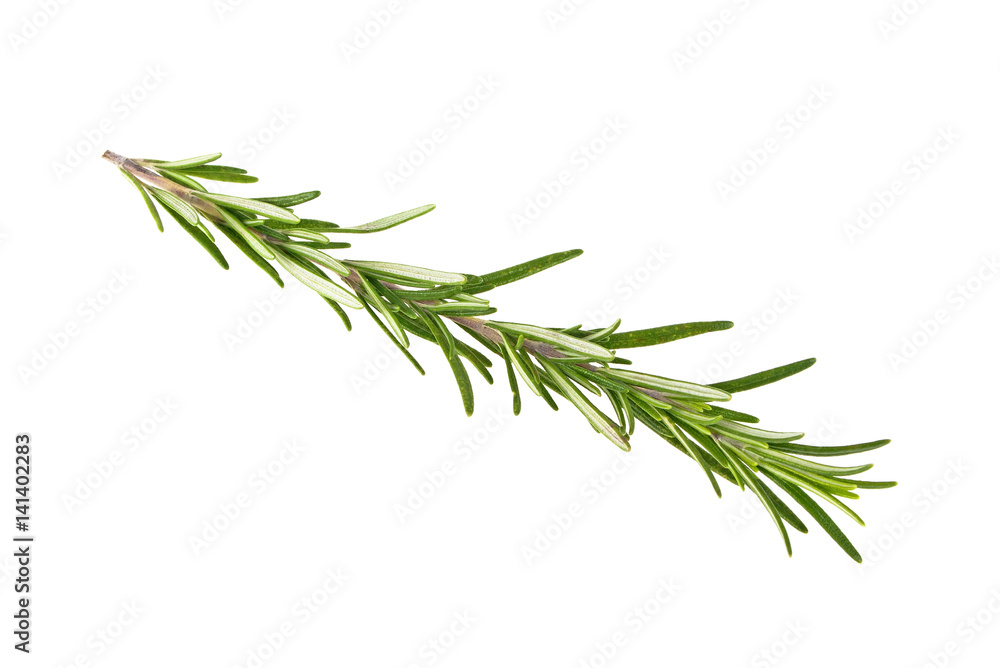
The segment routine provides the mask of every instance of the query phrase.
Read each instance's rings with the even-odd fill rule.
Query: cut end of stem
[[[126,158],[110,150],[106,150],[102,155],[103,159],[107,160],[120,167],[125,162]]]

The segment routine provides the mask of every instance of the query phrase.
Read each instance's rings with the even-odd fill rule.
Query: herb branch
[[[502,360],[512,394],[514,415],[520,413],[522,385],[556,411],[558,395],[582,413],[594,429],[626,452],[630,441],[638,422],[695,461],[720,498],[719,478],[756,494],[778,528],[790,556],[792,552],[787,526],[806,534],[807,526],[775,490],[779,490],[820,525],[851,558],[860,563],[861,555],[817,499],[827,503],[863,526],[861,518],[843,502],[859,498],[857,490],[889,488],[896,484],[856,479],[873,465],[837,466],[822,463],[816,459],[867,452],[889,444],[888,439],[832,448],[801,444],[804,433],[768,431],[755,426],[759,418],[721,406],[735,394],[781,380],[813,366],[813,358],[725,382],[702,385],[627,369],[631,362],[618,356],[618,350],[655,345],[733,327],[728,321],[687,323],[619,333],[620,320],[603,329],[553,328],[491,319],[496,310],[481,294],[552,268],[583,253],[579,249],[560,252],[484,275],[435,270],[394,263],[333,258],[327,251],[349,248],[349,242],[331,241],[329,235],[378,233],[419,217],[435,208],[431,204],[351,228],[298,216],[292,209],[321,195],[317,190],[277,197],[245,198],[210,192],[201,181],[257,182],[242,169],[218,165],[219,153],[175,161],[129,159],[108,150],[103,157],[116,165],[141,195],[159,230],[163,231],[160,207],[225,269],[229,267],[210,228],[216,229],[280,286],[285,285],[274,264],[319,294],[337,313],[349,331],[352,325],[346,309],[363,309],[422,375],[425,371],[409,351],[411,335],[439,346],[455,377],[466,414],[474,413],[473,391],[466,365],[470,365],[492,385],[492,363],[483,350]],[[465,333],[478,347],[455,336]]]

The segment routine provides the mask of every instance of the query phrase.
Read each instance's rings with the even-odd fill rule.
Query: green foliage
[[[440,271],[396,263],[333,258],[324,251],[350,247],[325,236],[332,233],[361,234],[379,232],[421,217],[435,207],[423,206],[358,226],[344,228],[326,221],[299,217],[292,209],[320,196],[319,190],[274,197],[245,198],[209,192],[197,179],[251,183],[257,180],[240,168],[215,165],[221,153],[176,161],[130,160],[106,153],[139,191],[159,230],[163,228],[156,202],[225,268],[229,268],[205,223],[213,225],[280,286],[284,284],[272,261],[322,297],[336,311],[349,331],[351,324],[344,307],[364,310],[422,375],[423,368],[410,351],[411,335],[439,346],[456,381],[466,414],[474,411],[473,387],[465,363],[469,363],[491,384],[491,359],[455,334],[464,333],[485,350],[503,359],[516,415],[522,408],[520,388],[526,387],[557,411],[554,395],[572,404],[596,431],[627,452],[637,422],[689,457],[703,472],[717,496],[722,494],[719,478],[757,495],[776,526],[790,555],[791,547],[787,526],[805,534],[807,527],[764,478],[813,518],[852,559],[862,559],[846,535],[816,500],[822,500],[861,524],[861,519],[841,499],[858,499],[856,490],[889,488],[896,483],[856,479],[872,465],[833,466],[813,459],[857,454],[885,446],[888,439],[835,448],[801,444],[802,432],[777,432],[757,428],[757,417],[719,405],[732,399],[733,394],[773,383],[805,370],[816,361],[809,359],[733,380],[706,385],[620,368],[631,363],[616,356],[615,350],[657,345],[733,327],[730,321],[694,322],[618,333],[620,320],[603,329],[557,328],[482,319],[497,310],[478,294],[534,275],[580,255],[580,249],[555,253],[484,275]],[[597,406],[602,399],[610,411]]]
[[[601,342],[611,348],[618,349],[651,346],[673,341],[705,333],[729,329],[733,327],[733,323],[728,321],[715,321],[711,322],[697,322],[665,326],[647,329],[610,334]]]
[[[732,393],[754,389],[784,379],[807,369],[816,362],[816,358],[811,358],[772,369],[732,380],[714,384],[713,387]]]
[[[479,284],[466,289],[466,294],[474,294],[483,292],[517,281],[535,274],[579,256],[584,251],[577,249],[552,254],[498,271],[483,275]]]

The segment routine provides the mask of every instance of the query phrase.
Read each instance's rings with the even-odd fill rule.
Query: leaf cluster
[[[702,472],[718,497],[722,494],[719,478],[757,496],[774,522],[791,556],[788,527],[803,533],[809,531],[791,505],[808,513],[851,558],[861,562],[861,555],[818,501],[822,501],[863,525],[861,518],[844,502],[858,498],[858,490],[892,487],[895,483],[857,479],[871,464],[832,466],[817,459],[860,453],[885,446],[888,439],[835,448],[801,444],[802,432],[777,432],[757,428],[758,417],[725,407],[735,394],[782,380],[809,368],[816,360],[809,359],[709,386],[632,370],[630,361],[617,355],[619,350],[658,345],[733,327],[729,321],[695,322],[622,332],[620,320],[602,329],[544,327],[489,318],[497,311],[482,294],[549,269],[580,255],[580,250],[566,250],[483,275],[454,271],[443,271],[390,262],[336,258],[325,251],[349,248],[348,243],[331,240],[329,235],[377,233],[418,218],[435,208],[427,205],[354,227],[298,216],[293,209],[320,196],[318,190],[273,197],[244,198],[209,192],[200,180],[252,183],[257,180],[240,168],[215,165],[218,153],[179,161],[114,159],[128,180],[139,190],[159,230],[164,230],[157,203],[224,268],[229,268],[208,226],[218,230],[280,286],[284,284],[275,264],[325,299],[350,331],[349,309],[363,310],[422,375],[425,370],[409,350],[414,337],[438,346],[454,376],[466,414],[473,414],[475,400],[467,365],[492,384],[492,357],[502,360],[516,415],[522,409],[522,387],[558,411],[557,397],[576,408],[595,430],[626,452],[638,423],[689,457]]]

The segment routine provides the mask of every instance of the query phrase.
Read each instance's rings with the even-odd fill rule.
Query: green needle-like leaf
[[[805,435],[801,432],[774,432],[751,427],[743,423],[733,422],[725,420],[715,424],[716,430],[732,435],[737,438],[745,436],[755,440],[762,441],[766,443],[783,443],[800,439]]]
[[[455,296],[463,292],[463,285],[446,285],[438,287],[425,289],[401,290],[396,290],[402,298],[418,301],[425,301],[440,300]]]
[[[484,292],[522,279],[533,275],[579,256],[584,252],[580,248],[548,255],[517,265],[481,276],[482,281],[477,285],[465,291],[469,294],[474,294]]]
[[[149,192],[167,208],[178,214],[182,218],[191,226],[198,227],[200,221],[199,214],[196,209],[176,196],[169,192],[156,188],[151,188]]]
[[[276,269],[259,254],[253,250],[241,236],[231,228],[225,225],[216,225],[230,240],[235,246],[277,283],[279,287],[284,287],[284,283]]]
[[[690,441],[667,415],[663,415],[663,421],[688,453],[691,458],[701,467],[707,476],[717,496],[721,498],[722,492],[716,479],[711,470],[702,457],[697,446]]]
[[[386,323],[391,329],[404,347],[409,347],[409,342],[406,333],[402,326],[383,299],[378,291],[367,278],[359,275],[358,279],[361,296],[368,296],[367,302],[374,306],[382,315]]]
[[[678,416],[678,424],[685,432],[689,436],[709,454],[719,467],[728,471],[732,474],[733,480],[738,480],[734,469],[730,464],[730,459],[724,451],[725,449],[719,443],[709,430],[703,428],[684,419],[684,416]]]
[[[586,358],[591,358],[598,361],[610,361],[614,359],[614,354],[599,345],[545,328],[519,323],[488,321],[488,325],[502,331],[531,338],[579,355]]]
[[[712,387],[704,386],[684,381],[679,381],[662,377],[627,370],[613,369],[608,371],[608,374],[631,385],[659,391],[674,397],[694,399],[708,401],[727,401],[731,398],[729,394]]]
[[[456,347],[454,337],[437,315],[422,309],[418,309],[417,312],[419,316],[424,322],[438,344],[441,347],[449,361],[456,355]]]
[[[375,313],[371,308],[367,301],[362,299],[360,302],[362,306],[376,323],[387,337],[402,353],[418,371],[421,375],[425,375],[425,371],[419,363],[408,350],[407,347],[402,344],[385,324]]]
[[[815,357],[775,368],[728,381],[713,384],[712,386],[726,391],[731,394],[752,389],[778,381],[810,368],[816,361]]]
[[[800,474],[783,469],[771,466],[762,466],[760,471],[766,472],[770,471],[773,475],[799,487],[811,491],[839,509],[850,517],[861,526],[864,526],[864,522],[859,515],[825,489],[815,484]]]
[[[257,235],[252,232],[240,221],[231,214],[224,208],[220,208],[219,210],[224,222],[233,230],[257,253],[266,260],[271,260],[275,259],[275,254]]]
[[[205,187],[192,178],[189,177],[179,172],[172,171],[168,169],[164,169],[161,165],[157,165],[155,170],[165,177],[179,184],[197,191],[204,192],[206,191]]]
[[[570,364],[571,365],[560,365],[560,369],[566,377],[574,383],[597,397],[603,396],[602,390],[583,375],[579,366]]]
[[[289,210],[264,202],[227,195],[212,193],[196,193],[197,196],[213,203],[284,222],[293,223],[299,222],[299,218]]]
[[[328,243],[328,239],[321,233],[311,230],[301,229],[296,229],[293,227],[285,230],[286,236],[299,238],[305,240],[322,244]],[[336,247],[343,247],[339,245]]]
[[[720,446],[720,450],[725,460],[725,465],[731,472],[741,491],[745,491],[745,478],[741,472],[742,466],[741,462],[734,456],[729,448]]]
[[[182,170],[185,175],[196,178],[223,182],[244,183],[255,183],[258,181],[257,177],[248,175],[245,170],[239,168],[210,165],[188,168]]]
[[[331,306],[341,319],[348,333],[352,330],[352,324],[348,315],[336,301],[324,298],[325,301]],[[411,361],[415,364],[423,376],[423,371],[413,358],[406,352],[407,355]]]
[[[868,464],[850,467],[831,466],[793,456],[772,448],[764,449],[757,448],[754,452],[756,456],[766,461],[770,461],[780,465],[800,471],[827,476],[844,476],[857,475],[871,469],[874,464]],[[756,446],[747,446],[752,449]]]
[[[809,532],[807,526],[802,521],[783,500],[774,493],[763,481],[758,478],[758,483],[763,491],[764,491],[784,521],[801,533],[806,534]]]
[[[725,419],[737,422],[754,423],[759,423],[759,419],[752,415],[732,410],[728,408],[720,406],[711,406],[711,412],[720,415]]]
[[[543,383],[539,384],[540,395],[546,403],[554,412],[559,410],[558,406],[549,392]]]
[[[247,174],[247,170],[238,167],[222,165],[216,165],[199,165],[183,168],[183,171],[198,172],[222,172],[236,174]],[[156,163],[159,164],[166,164],[164,163]]]
[[[711,321],[707,322],[696,322],[664,326],[654,328],[615,333],[602,342],[611,349],[621,349],[652,346],[706,333],[730,329],[735,325],[728,321]]]
[[[506,348],[502,348],[502,353],[505,363],[506,369],[513,398],[513,412],[515,416],[519,415],[521,407],[521,401],[518,383],[515,372],[513,368],[511,357]]]
[[[293,207],[317,198],[321,195],[321,191],[315,190],[313,191],[308,191],[292,195],[273,197],[266,197],[252,198],[257,201],[266,203],[285,208]]]
[[[628,437],[629,433],[625,426],[627,422],[625,403],[623,395],[616,392],[609,392],[607,396],[616,414],[616,421],[619,431],[623,436]]]
[[[747,486],[749,486],[762,502],[780,532],[784,542],[788,556],[792,557],[792,549],[790,539],[780,513],[768,494],[764,491],[759,479],[748,470],[744,464],[737,462],[737,466],[739,471],[738,475],[742,477]]]
[[[341,276],[346,276],[350,275],[350,271],[345,265],[322,252],[309,247],[293,243],[286,243],[282,247],[312,261],[319,265],[330,269]]]
[[[200,166],[215,161],[221,157],[223,153],[214,153],[183,160],[164,162],[156,162],[152,164],[158,169],[163,168],[172,170],[179,169],[187,169]]]
[[[603,329],[597,331],[584,337],[587,340],[594,341],[600,343],[616,331],[623,321],[619,318],[614,323]]]
[[[162,233],[164,230],[160,216],[154,204],[147,193],[146,188],[141,182],[126,170],[120,169],[121,173],[131,182],[140,193],[150,213],[154,220],[158,230]]]
[[[473,415],[474,409],[474,398],[472,386],[467,372],[459,356],[455,355],[448,360],[453,372],[461,394],[464,409],[467,416]]]
[[[626,393],[631,390],[627,385],[620,382],[602,370],[593,370],[587,366],[579,365],[574,368],[574,372],[606,390],[615,392]]]
[[[366,276],[367,283],[367,287],[377,292],[380,296],[386,300],[388,308],[402,317],[414,320],[419,318],[416,310],[410,303],[397,296],[396,292],[388,287],[386,284],[378,280],[372,280]]]
[[[630,445],[621,434],[616,425],[603,413],[592,404],[561,371],[556,364],[548,361],[544,358],[539,358],[539,362],[552,379],[562,395],[576,406],[596,430],[610,440],[621,449],[626,452],[630,450]]]
[[[283,253],[279,251],[274,254],[276,260],[291,274],[298,280],[311,289],[323,296],[351,308],[361,308],[362,304],[359,299],[338,285],[307,272],[293,262]]]
[[[456,352],[467,359],[483,377],[486,382],[491,386],[494,382],[491,374],[488,369],[492,366],[492,362],[478,351],[462,341],[455,339]]]
[[[178,224],[183,229],[191,235],[216,261],[222,268],[228,270],[229,266],[227,261],[218,247],[200,228],[191,224],[171,208],[165,207],[167,212]]]
[[[365,270],[366,273],[404,285],[419,287],[431,287],[439,285],[453,285],[465,283],[466,279],[464,275],[451,272],[445,272],[407,265],[385,262],[349,261],[348,264],[353,267]]]
[[[862,563],[862,558],[860,554],[843,532],[825,511],[807,494],[799,488],[778,477],[771,474],[765,470],[764,474],[770,479],[813,517],[821,527],[856,563]]]
[[[357,234],[362,234],[378,232],[391,228],[419,217],[433,210],[436,205],[425,205],[368,223],[354,227],[338,228],[327,230],[331,232]]]
[[[849,482],[854,484],[857,489],[889,489],[897,486],[899,484],[894,481],[865,481],[853,479],[848,481],[846,480],[841,482]],[[840,481],[840,478],[834,478],[834,480]]]
[[[859,453],[878,449],[890,443],[889,438],[860,444],[844,446],[816,446],[794,443],[772,444],[772,448],[786,453],[822,457],[840,456]]]
[[[338,242],[328,242],[324,243],[316,242],[304,242],[302,244],[318,250],[328,250],[348,248],[350,247],[350,243]]]
[[[532,392],[539,396],[542,396],[542,388],[540,382],[528,367],[532,362],[527,361],[513,349],[509,341],[505,335],[501,335],[501,341],[505,354],[505,358],[510,360]]]
[[[622,406],[622,409],[628,422],[626,429],[626,435],[630,436],[634,433],[635,425],[635,416],[630,403],[624,394],[618,394],[617,397]]]
[[[480,316],[486,316],[497,312],[497,308],[470,305],[459,303],[442,303],[444,304],[428,305],[425,309],[447,316],[467,316],[471,317]]]
[[[822,473],[817,473],[810,469],[786,462],[767,456],[766,452],[761,452],[752,448],[741,451],[753,460],[758,467],[766,468],[770,470],[788,474],[809,482],[818,489],[831,494],[853,498],[858,498],[852,491],[858,487],[850,480],[841,480]]]
[[[168,209],[176,213],[187,221],[191,225],[197,228],[207,237],[209,241],[215,242],[214,237],[207,227],[201,222],[199,212],[193,207],[171,193],[167,191],[153,188],[150,192]]]
[[[268,221],[270,226],[275,229],[284,230],[308,230],[319,233],[326,233],[333,232],[340,229],[338,225],[331,222],[320,220],[303,218],[297,223],[290,223],[274,220]]]
[[[289,236],[266,225],[254,225],[255,231],[268,237],[276,241],[287,242],[292,242],[292,238]]]

